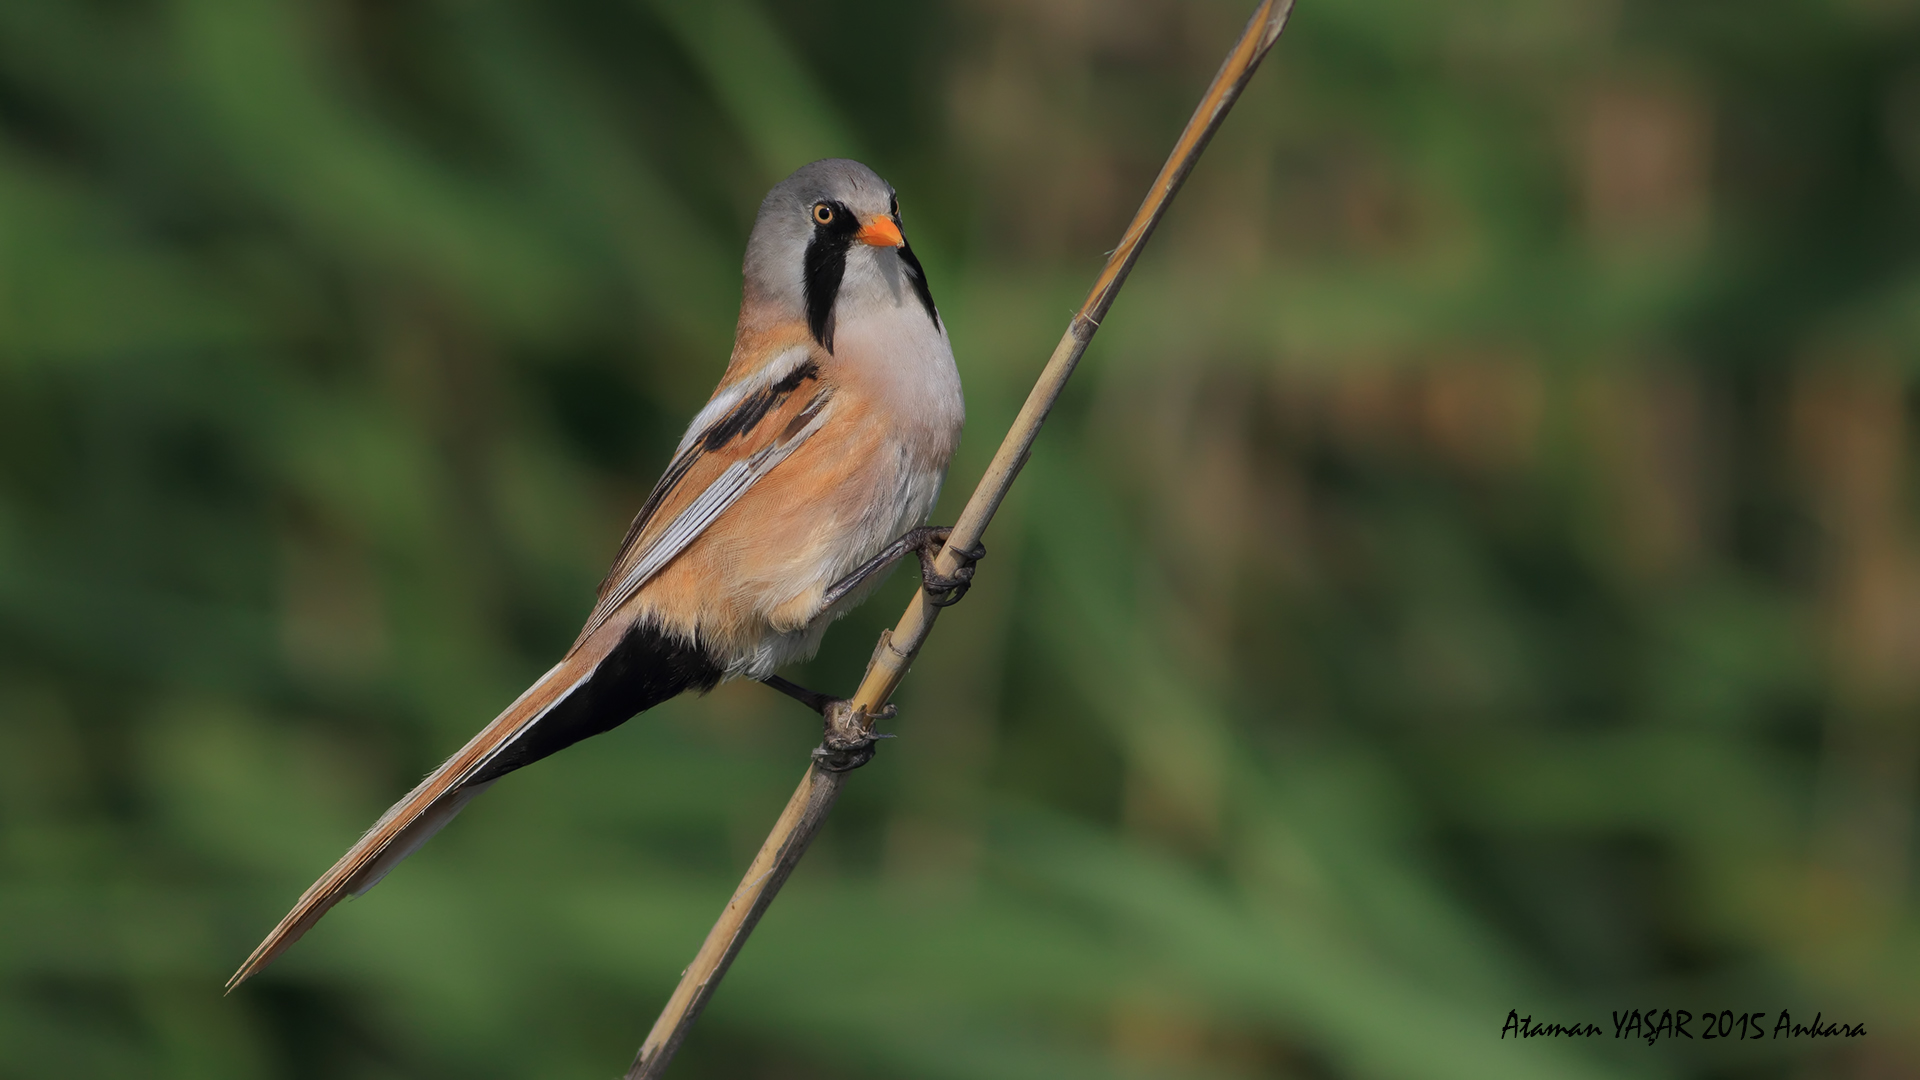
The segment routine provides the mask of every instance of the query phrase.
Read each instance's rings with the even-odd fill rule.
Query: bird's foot
[[[850,700],[833,698],[826,694],[810,690],[778,676],[769,676],[761,682],[801,702],[822,715],[824,722],[822,745],[813,751],[814,761],[828,771],[849,771],[867,763],[874,755],[874,742],[894,736],[873,732],[873,726],[877,721],[893,719],[897,714],[897,707],[889,704],[871,712],[855,709]]]
[[[872,712],[855,708],[850,700],[833,698],[823,713],[825,719],[822,744],[811,753],[817,766],[830,771],[843,772],[858,768],[869,762],[875,754],[874,745],[880,739],[893,738],[891,734],[876,733],[872,729],[876,722],[897,716],[897,708],[889,703]]]
[[[923,586],[930,603],[937,607],[951,606],[963,598],[970,587],[975,569],[974,564],[986,556],[985,545],[977,543],[973,549],[955,550],[962,563],[951,576],[938,574],[934,564],[952,531],[952,527],[922,526],[910,531],[903,539],[920,563]]]

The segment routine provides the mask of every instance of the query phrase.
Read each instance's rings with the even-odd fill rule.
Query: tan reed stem
[[[812,840],[838,796],[850,771],[823,767],[822,751],[840,751],[870,742],[873,719],[889,700],[930,632],[939,610],[921,589],[894,628],[882,633],[848,715],[829,719],[827,738],[773,829],[647,1037],[624,1080],[654,1080],[661,1076],[742,945]],[[955,553],[974,548],[1023,466],[1042,425],[1163,214],[1222,121],[1281,32],[1293,7],[1293,0],[1264,0],[1225,59],[1114,251],[1053,352],[1023,406],[961,514],[935,564],[939,573],[950,576],[962,563]]]

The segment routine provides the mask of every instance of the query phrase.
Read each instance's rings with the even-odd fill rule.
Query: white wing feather
[[[824,392],[808,405],[809,423],[789,437],[771,443],[744,460],[732,463],[672,520],[622,578],[600,601],[582,633],[583,638],[604,623],[613,613],[698,538],[757,481],[772,471],[822,426],[826,410],[822,407],[828,394]],[[682,445],[691,445],[695,440],[691,432]]]

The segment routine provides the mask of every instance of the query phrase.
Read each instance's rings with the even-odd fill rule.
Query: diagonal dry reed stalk
[[[849,772],[867,759],[875,714],[883,709],[929,634],[939,610],[921,590],[893,629],[883,632],[850,709],[829,718],[824,743],[738,887],[681,979],[624,1079],[653,1080],[660,1077],[755,925],[804,853],[838,797]],[[1037,434],[1165,210],[1237,98],[1283,30],[1294,0],[1264,0],[1223,62],[1120,241],[1056,348],[956,523],[935,565],[942,575],[952,575],[961,563],[954,553],[975,547],[1025,462]]]

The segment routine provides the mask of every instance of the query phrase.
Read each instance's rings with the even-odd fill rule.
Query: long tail
[[[341,900],[364,893],[453,819],[465,805],[503,775],[590,736],[612,729],[632,716],[689,689],[708,690],[721,678],[722,666],[702,650],[642,625],[627,630],[611,650],[588,639],[537,681],[484,729],[385,813],[337,863],[304,892],[294,906],[225,985],[230,992],[285,951]]]

